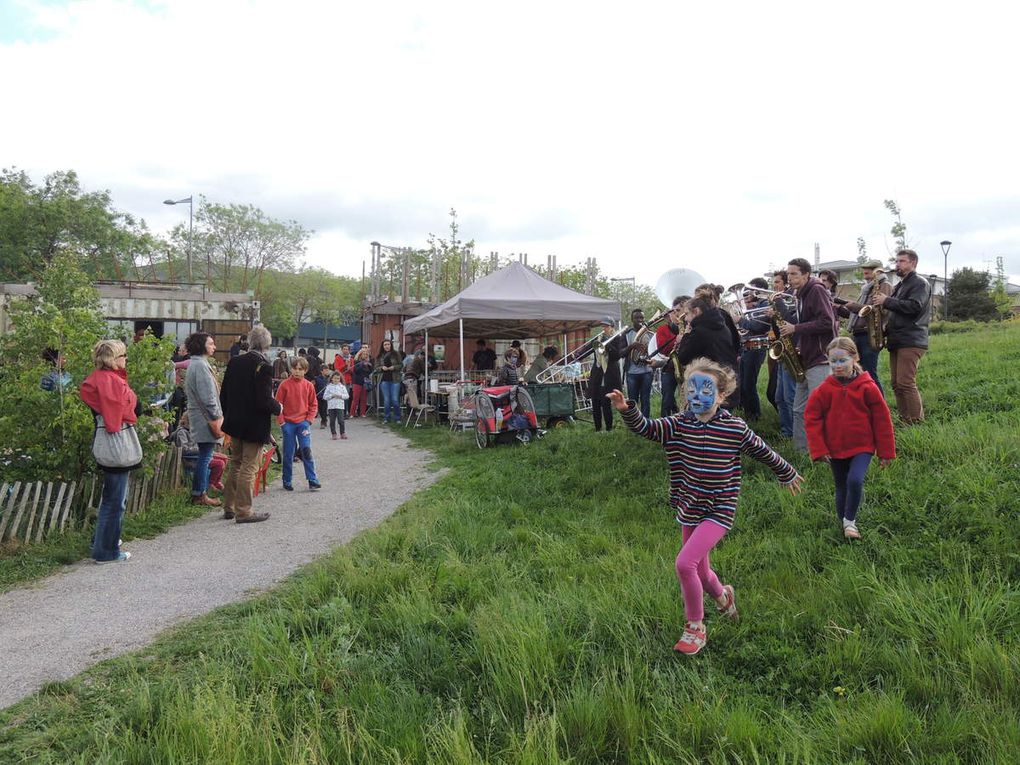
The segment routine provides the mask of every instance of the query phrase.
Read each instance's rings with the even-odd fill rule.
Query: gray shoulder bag
[[[99,467],[113,469],[129,469],[140,465],[142,461],[142,450],[134,424],[124,423],[121,429],[115,433],[109,433],[106,429],[102,416],[96,414],[96,428],[92,448],[92,454]]]

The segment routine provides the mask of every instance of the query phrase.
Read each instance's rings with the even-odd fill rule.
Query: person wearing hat
[[[605,354],[595,352],[598,346],[613,336],[615,329],[615,320],[607,315],[601,321],[601,331],[589,342],[586,350],[576,357],[573,361],[580,361],[594,354],[594,359],[588,382],[589,395],[592,401],[592,408],[595,431],[601,431],[604,423],[606,432],[613,429],[613,406],[607,394],[613,391],[622,389],[621,361],[625,355],[627,343],[623,335],[618,336],[606,345]]]
[[[837,307],[837,312],[841,317],[849,318],[849,329],[857,347],[862,368],[869,373],[884,396],[884,392],[878,374],[878,366],[880,358],[880,350],[871,347],[868,337],[866,320],[859,316],[859,312],[864,305],[868,304],[873,294],[892,295],[892,286],[882,270],[882,263],[877,260],[870,260],[861,265],[865,281],[859,299]]]

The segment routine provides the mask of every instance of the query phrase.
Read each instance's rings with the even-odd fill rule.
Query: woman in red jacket
[[[849,337],[837,337],[828,344],[826,351],[831,374],[810,396],[805,411],[805,426],[811,459],[829,462],[834,477],[837,513],[847,540],[859,540],[860,534],[856,524],[857,512],[863,499],[864,478],[873,455],[877,454],[883,469],[895,458],[895,441],[890,412],[883,395],[870,375],[860,367],[857,347]]]
[[[128,385],[126,369],[127,355],[125,345],[118,340],[102,340],[93,347],[94,372],[81,384],[79,396],[92,410],[94,414],[102,417],[103,427],[110,433],[117,433],[125,423],[134,424],[137,420],[137,397]],[[104,477],[102,495],[95,527],[91,553],[93,559],[98,563],[126,561],[131,554],[120,549],[120,534],[125,507],[129,472],[138,465],[122,468],[102,468]]]

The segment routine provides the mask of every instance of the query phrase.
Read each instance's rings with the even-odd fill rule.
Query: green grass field
[[[736,586],[742,622],[725,624],[708,607],[709,646],[693,659],[673,654],[682,621],[682,604],[673,569],[680,534],[667,508],[663,451],[623,430],[596,436],[587,425],[555,432],[535,445],[478,451],[471,436],[427,428],[412,435],[451,471],[387,522],[255,601],[225,608],[169,634],[145,652],[102,664],[74,681],[56,684],[0,715],[0,761],[44,763],[481,763],[629,762],[648,763],[1000,763],[1020,761],[1020,446],[1020,323],[935,337],[919,377],[930,419],[922,426],[897,432],[900,457],[886,472],[872,467],[861,517],[862,544],[844,545],[835,522],[828,468],[800,463],[808,479],[803,496],[792,498],[757,463],[748,463],[736,527],[712,556],[722,579]],[[769,407],[759,433],[774,440],[778,423]],[[379,481],[400,481],[380,466]]]

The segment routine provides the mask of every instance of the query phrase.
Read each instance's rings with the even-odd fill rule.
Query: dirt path
[[[99,566],[83,561],[35,584],[0,595],[0,709],[13,704],[48,682],[70,678],[93,664],[142,647],[168,627],[268,589],[300,567],[383,520],[420,489],[432,483],[439,475],[425,469],[429,456],[392,432],[361,419],[347,422],[349,440],[332,442],[328,433],[313,425],[313,450],[323,490],[309,493],[300,465],[295,463],[295,492],[284,492],[279,479],[255,502],[258,510],[269,510],[273,516],[264,523],[241,525],[221,520],[218,510],[172,530],[155,539],[130,541],[123,546],[133,554],[129,562]]]

